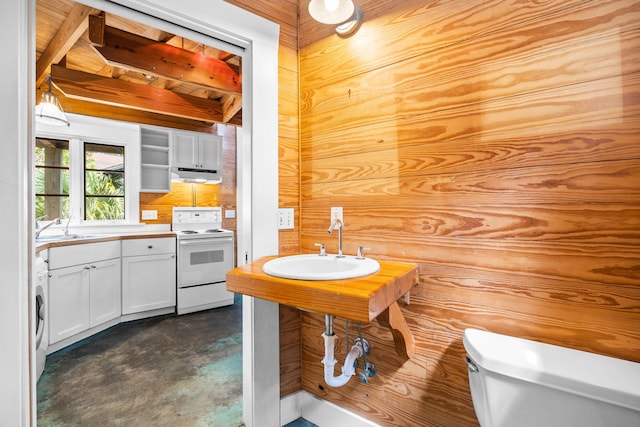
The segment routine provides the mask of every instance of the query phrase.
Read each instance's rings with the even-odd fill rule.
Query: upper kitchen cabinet
[[[222,137],[218,135],[184,131],[174,131],[172,148],[173,152],[173,169],[182,168],[188,170],[197,169],[195,170],[221,171],[222,167]]]
[[[170,130],[142,127],[141,132],[141,192],[171,192],[171,161]]]

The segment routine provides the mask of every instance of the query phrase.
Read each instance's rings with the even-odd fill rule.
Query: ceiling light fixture
[[[355,33],[359,28],[362,22],[362,13],[359,7],[354,4],[352,0],[310,0],[308,8],[309,12],[313,19],[321,23],[332,25],[336,25],[336,32],[343,37],[348,37]]]
[[[42,93],[40,102],[35,109],[35,119],[39,122],[51,125],[63,125],[70,126],[70,123],[66,117],[57,97],[52,91],[51,75],[48,75],[44,83],[48,83],[48,90]]]

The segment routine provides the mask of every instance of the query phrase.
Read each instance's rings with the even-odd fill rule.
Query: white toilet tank
[[[482,427],[640,427],[640,364],[595,354],[474,329],[466,329],[463,338],[469,369],[468,375],[475,412]]]

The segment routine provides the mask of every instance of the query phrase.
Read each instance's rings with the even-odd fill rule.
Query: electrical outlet
[[[343,207],[331,207],[331,221],[332,223],[335,219],[339,219],[344,225],[343,214]]]
[[[235,210],[227,209],[225,211],[225,218],[229,219],[230,218],[235,218],[236,214]]]
[[[278,208],[278,229],[294,229],[294,208]]]
[[[157,220],[158,218],[158,214],[157,210],[142,210],[141,215],[142,219],[145,220]]]

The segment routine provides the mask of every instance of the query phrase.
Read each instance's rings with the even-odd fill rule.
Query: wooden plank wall
[[[376,324],[363,325],[363,335],[372,342],[371,359],[379,372],[366,386],[353,379],[347,386],[332,390],[322,381],[323,315],[302,313],[302,388],[385,426],[477,426],[469,392],[462,337],[464,328],[474,327],[640,362],[640,3],[636,0],[557,0],[524,2],[512,0],[359,0],[366,19],[358,34],[343,40],[307,18],[306,1],[300,1],[301,250],[312,253],[316,242],[325,242],[330,252],[336,252],[336,237],[326,233],[331,205],[344,207],[346,253],[354,253],[358,244],[371,247],[369,254],[377,259],[414,262],[420,265],[420,281],[402,310],[417,341],[417,357],[403,361],[394,354],[391,334]],[[344,341],[335,357],[344,361]],[[336,321],[338,334],[344,333],[344,322]]]

